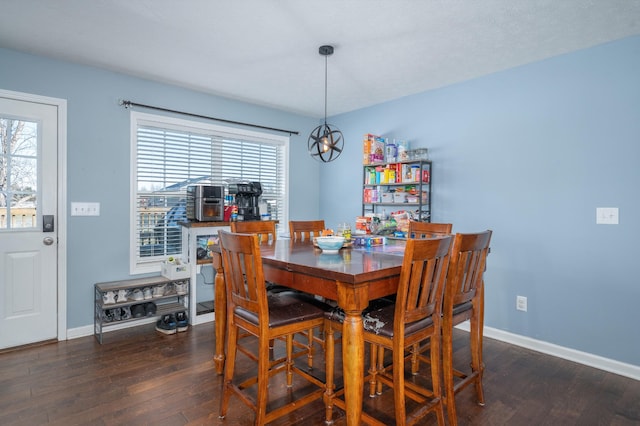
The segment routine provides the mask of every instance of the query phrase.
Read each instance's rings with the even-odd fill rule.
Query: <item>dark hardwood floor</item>
[[[236,398],[232,397],[232,409],[225,420],[217,419],[222,376],[216,375],[212,358],[214,347],[214,327],[212,323],[192,327],[185,333],[169,336],[157,334],[152,324],[105,334],[103,346],[89,337],[0,353],[0,425],[253,425],[253,413]],[[457,396],[459,425],[640,425],[640,382],[627,378],[485,338],[485,407],[475,405],[472,390],[468,389]],[[277,421],[276,425],[324,425],[324,408],[319,401]],[[389,391],[377,398],[364,397],[367,411],[377,410],[392,424],[393,404]],[[300,391],[288,392],[282,380],[275,379],[270,386],[270,398],[297,398]],[[345,425],[344,413],[336,409],[335,425]],[[455,347],[460,347],[466,332],[457,331]],[[316,359],[317,373],[323,375],[321,351]],[[465,363],[466,352],[458,349],[455,357]],[[239,369],[252,369],[250,362],[239,362]],[[435,424],[435,418],[427,417],[423,424]]]

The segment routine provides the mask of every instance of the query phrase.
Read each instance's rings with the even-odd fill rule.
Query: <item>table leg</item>
[[[343,324],[342,349],[343,369],[347,426],[361,425],[361,420],[364,379],[364,338],[362,312],[368,304],[368,286],[358,287],[338,282],[338,303],[345,313],[345,318]]]
[[[212,253],[212,262],[213,266],[216,271],[215,284],[215,309],[214,313],[215,319],[215,351],[214,360],[217,374],[222,375],[224,370],[225,356],[226,322],[226,293],[221,253]]]

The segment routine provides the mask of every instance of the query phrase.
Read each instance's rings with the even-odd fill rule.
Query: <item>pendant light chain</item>
[[[327,78],[328,70],[328,55],[325,55],[325,92],[324,113],[324,123],[326,127],[327,119],[327,99],[328,99],[327,95],[328,77]]]

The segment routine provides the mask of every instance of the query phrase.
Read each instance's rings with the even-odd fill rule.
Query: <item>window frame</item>
[[[284,176],[283,181],[282,208],[278,210],[283,214],[278,220],[280,228],[283,223],[288,223],[289,209],[288,189],[289,185],[289,159],[290,137],[261,131],[256,131],[233,127],[223,126],[205,122],[136,111],[130,111],[130,226],[129,239],[130,275],[160,272],[160,262],[170,255],[160,256],[154,256],[145,261],[138,255],[139,230],[138,225],[138,128],[142,126],[157,127],[186,133],[191,132],[202,135],[211,135],[216,138],[247,141],[282,146],[283,152],[282,164]],[[186,242],[182,241],[182,251],[186,246]],[[181,256],[180,252],[171,256]]]

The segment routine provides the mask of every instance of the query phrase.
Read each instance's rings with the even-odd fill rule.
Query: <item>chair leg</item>
[[[377,369],[378,368],[377,361],[377,354],[378,356],[377,346],[372,343],[370,345],[370,357],[369,374],[370,376],[369,381],[369,385],[370,389],[369,392],[369,396],[372,398],[376,396]]]
[[[457,418],[455,401],[454,382],[454,374],[452,356],[453,358],[452,337],[452,324],[445,323],[443,326],[442,341],[442,357],[444,384],[444,398],[447,410],[448,421],[451,426],[457,426]],[[434,349],[432,346],[431,352],[433,355]]]
[[[286,377],[287,387],[292,387],[293,381],[293,355],[292,357],[293,351],[293,334],[287,334],[286,339]]]
[[[483,334],[481,322],[482,322],[478,314],[479,309],[475,309],[470,321],[470,339],[471,361],[471,366],[477,399],[477,403],[482,406],[484,405],[484,398],[482,382],[484,367],[482,357],[482,342]]]
[[[392,351],[393,365],[393,384],[394,400],[396,424],[398,426],[405,426],[406,422],[406,404],[404,391],[405,387],[404,372],[404,359],[405,361],[404,351],[396,350]],[[378,360],[380,366],[380,359],[379,361]]]
[[[325,392],[324,396],[325,410],[325,424],[332,424],[333,420],[332,416],[333,412],[334,383],[335,355],[335,350],[334,331],[331,324],[325,324],[325,368],[326,372],[325,381]]]
[[[381,345],[378,346],[377,363],[377,372],[381,374],[385,371],[384,362],[384,347]],[[376,391],[377,395],[381,395],[382,393],[382,388],[383,384],[381,380],[377,380],[377,387]]]
[[[260,425],[265,423],[267,412],[268,389],[270,362],[269,340],[260,338],[258,342],[258,367],[257,386],[256,415],[255,424]]]
[[[221,400],[219,417],[224,418],[228,409],[230,398],[232,391],[232,381],[234,373],[237,350],[238,328],[233,324],[229,324],[229,328],[227,342],[228,342],[227,357],[225,365],[223,384],[223,394]]]
[[[440,426],[445,426],[444,409],[444,403],[441,380],[441,338],[435,336],[431,338],[430,345],[430,365],[432,376],[432,384],[434,397],[439,399],[436,409],[436,413],[438,424]]]

